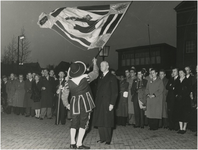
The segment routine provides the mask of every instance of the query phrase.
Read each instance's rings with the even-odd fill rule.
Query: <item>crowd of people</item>
[[[64,84],[65,80],[65,71],[60,71],[57,79],[55,75],[54,70],[43,69],[40,74],[33,73],[29,71],[24,79],[24,74],[20,74],[17,76],[12,72],[9,77],[2,75],[1,90],[1,98],[2,112],[9,114],[13,113],[17,115],[23,115],[26,117],[34,117],[37,119],[43,120],[46,117],[51,120],[53,116],[56,116],[56,121],[55,124],[59,124],[60,121],[62,125],[66,123],[66,118],[71,119],[66,116],[66,109],[63,105],[60,100],[58,101],[59,94],[56,93],[57,90],[60,84]],[[59,116],[57,116],[58,112]]]
[[[159,128],[166,128],[170,130],[174,130],[180,134],[184,134],[187,128],[195,132],[197,128],[197,73],[198,68],[196,66],[196,74],[193,75],[189,66],[185,66],[187,67],[179,69],[177,68],[173,68],[169,80],[166,76],[166,71],[162,69],[158,71],[153,68],[149,68],[149,74],[147,77],[145,69],[137,70],[133,67],[130,69],[125,70],[125,75],[117,76],[118,81],[119,79],[120,90],[119,99],[117,107],[117,121],[116,121],[118,125],[132,125],[136,128],[143,128],[148,125],[150,130],[156,130]],[[126,111],[128,107],[128,112]]]
[[[100,139],[96,142],[100,143],[111,144],[112,129],[115,125],[122,126],[130,125],[136,128],[143,128],[148,125],[150,130],[156,130],[160,128],[164,128],[177,131],[178,134],[184,134],[188,128],[196,133],[197,125],[197,76],[198,66],[196,66],[196,73],[193,75],[189,66],[179,69],[173,67],[169,80],[166,76],[166,71],[162,69],[158,71],[154,68],[149,68],[148,75],[145,68],[138,70],[134,67],[127,69],[123,73],[117,74],[113,71],[110,71],[108,62],[104,61],[100,63],[100,73],[94,58],[94,67],[92,72],[86,74],[86,65],[81,62],[73,63],[68,71],[60,71],[57,78],[53,70],[45,69],[41,71],[41,75],[29,72],[25,77],[21,74],[17,76],[11,73],[9,77],[2,76],[1,95],[3,112],[9,114],[13,112],[17,115],[25,115],[25,117],[34,117],[41,120],[45,118],[51,119],[56,115],[55,124],[65,124],[67,119],[71,120],[71,127],[70,131],[71,139],[71,143],[70,148],[90,148],[83,145],[82,142],[87,126],[87,121],[92,120],[92,125],[98,128]],[[78,142],[75,142],[76,129],[79,129]]]

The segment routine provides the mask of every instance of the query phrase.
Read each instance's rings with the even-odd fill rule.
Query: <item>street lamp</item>
[[[110,48],[110,46],[104,46],[102,50],[100,48],[99,51],[100,51],[99,56],[103,58],[103,62],[106,56],[107,57],[108,57]]]
[[[18,35],[18,56],[17,63],[19,66],[19,41],[24,39],[26,37],[24,35],[20,35],[19,37]],[[23,50],[23,46],[22,44],[22,48]]]
[[[18,50],[17,61],[17,65],[18,69],[16,70],[19,70],[19,64],[20,66],[19,61],[19,41],[24,39],[26,37],[24,35],[20,35],[19,37],[18,35]],[[23,42],[22,44],[22,52],[23,50]]]

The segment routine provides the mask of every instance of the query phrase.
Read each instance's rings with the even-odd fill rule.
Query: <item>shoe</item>
[[[43,118],[40,118],[40,120],[43,120]]]
[[[76,149],[77,148],[76,144],[70,144],[70,149]]]
[[[104,143],[105,141],[98,140],[97,143]]]
[[[139,128],[141,126],[138,126],[134,125],[134,128]]]
[[[143,129],[145,127],[140,127]]]
[[[178,131],[180,129],[176,127],[172,130]]]
[[[30,117],[30,115],[26,115],[25,117]]]
[[[84,145],[80,145],[82,146],[77,147],[77,149],[90,149],[90,147]]]
[[[110,142],[105,142],[105,145],[110,145]]]
[[[52,117],[51,117],[47,119],[52,119]]]
[[[186,132],[186,130],[182,130],[181,134],[185,134]]]
[[[182,132],[184,131],[180,130],[176,133],[181,134],[182,134]]]

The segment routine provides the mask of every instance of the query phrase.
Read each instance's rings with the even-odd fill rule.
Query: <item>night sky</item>
[[[93,57],[97,54],[98,50],[97,49],[86,51],[79,49],[67,41],[53,30],[40,28],[37,24],[38,18],[42,12],[49,13],[53,10],[60,7],[72,7],[81,6],[102,5],[119,3],[119,1],[99,1],[95,2],[91,1],[61,1],[57,2],[53,1],[31,1],[33,2],[25,1],[1,1],[1,52],[11,41],[13,36],[17,37],[21,33],[21,29],[24,25],[26,36],[31,43],[30,46],[30,50],[32,50],[29,60],[29,62],[40,62],[41,67],[45,67],[49,64],[57,66],[62,61],[70,62],[80,60],[90,64]],[[134,1],[130,7],[115,31],[106,45],[110,45],[110,56],[104,59],[110,63],[110,67],[117,70],[118,61],[116,49],[120,49],[130,47],[149,45],[148,32],[148,23],[150,26],[150,32],[151,44],[166,43],[175,47],[176,47],[176,11],[173,9],[182,1]],[[102,58],[98,58],[98,62],[101,62]]]

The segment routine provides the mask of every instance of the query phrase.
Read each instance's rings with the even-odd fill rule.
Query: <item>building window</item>
[[[127,66],[142,65],[156,64],[160,64],[161,62],[161,58],[160,51],[158,50],[157,50],[150,52],[150,54],[149,56],[149,52],[142,52],[130,53],[126,53],[122,54],[122,58],[121,63],[122,61],[122,66]]]
[[[151,64],[155,64],[155,51],[151,52],[150,51],[151,57]]]
[[[130,66],[130,54],[126,54],[126,59],[127,63],[126,66]]]
[[[139,65],[140,63],[140,53],[136,53],[135,56],[135,65]]]
[[[148,65],[150,61],[149,52],[146,52],[145,55],[145,64]]]
[[[156,63],[159,64],[161,63],[161,60],[160,51],[156,51],[155,56],[156,54]]]
[[[156,56],[156,63],[159,64],[161,63],[161,57],[160,56]]]
[[[196,48],[196,44],[194,40],[190,40],[192,41],[186,41],[186,53],[194,53]]]
[[[122,57],[122,66],[125,66],[125,54],[123,54]]]
[[[131,55],[131,65],[135,65],[134,53],[132,54]]]

